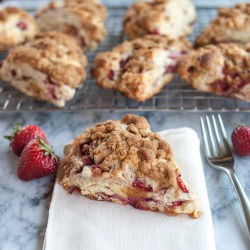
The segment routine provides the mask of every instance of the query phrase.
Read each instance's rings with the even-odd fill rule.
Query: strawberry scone
[[[77,191],[88,198],[96,200],[108,201],[124,205],[129,204],[138,209],[160,212],[172,215],[186,214],[196,219],[200,214],[197,204],[196,196],[189,186],[183,179],[180,171],[173,160],[173,155],[171,147],[156,134],[150,130],[150,126],[144,117],[133,115],[124,115],[120,121],[115,121],[109,120],[84,131],[72,142],[62,163],[64,175],[61,183],[68,192],[72,192]]]
[[[95,3],[100,3],[100,1],[98,0],[64,0],[64,2],[66,5],[70,5],[84,3],[84,2]]]
[[[124,33],[131,39],[144,36],[148,34],[159,35],[167,35],[169,38],[174,39],[190,34],[192,31],[192,27],[196,19],[196,13],[194,5],[191,0],[154,0],[150,1],[140,1],[133,4],[127,11],[124,18]]]
[[[86,58],[83,54],[81,48],[68,36],[64,34],[56,32],[48,32],[37,36],[34,40],[23,45],[18,46],[12,50],[4,61],[0,71],[1,79],[9,83],[22,92],[38,100],[42,100],[50,102],[59,107],[64,106],[66,101],[70,100],[74,96],[76,89],[81,86],[86,76],[85,69],[87,62]]]
[[[88,1],[83,1],[79,4],[69,4],[53,2],[50,3],[45,7],[37,12],[36,19],[42,31],[60,31],[73,37],[76,41],[83,49],[92,50],[96,48],[104,39],[107,33],[106,31],[105,24],[107,13],[106,8],[102,4],[94,2]]]
[[[250,3],[242,3],[238,4],[232,8],[220,8],[216,17],[202,33],[197,37],[196,42],[196,46],[202,46],[207,44],[222,43],[231,42],[244,43],[250,42]]]
[[[228,44],[211,45],[207,45],[191,52],[188,56],[184,58],[179,67],[178,71],[182,79],[183,79],[197,89],[202,91],[215,93],[222,96],[238,98],[250,102],[250,69],[249,71],[250,63],[250,44],[246,44],[246,46],[239,46],[235,44],[226,43]]]
[[[4,51],[5,50],[11,49],[13,47],[33,38],[39,31],[39,28],[32,16],[25,11],[21,9],[14,7],[7,7],[5,8],[0,10],[0,50]]]
[[[140,102],[142,102],[148,99],[160,91],[163,87],[165,85],[170,82],[181,58],[185,55],[190,47],[189,42],[185,39],[171,40],[166,37],[149,35],[143,38],[139,38],[132,41],[126,41],[115,47],[110,52],[101,52],[96,56],[92,73],[97,79],[98,85],[104,88],[107,88],[119,90],[127,96]]]

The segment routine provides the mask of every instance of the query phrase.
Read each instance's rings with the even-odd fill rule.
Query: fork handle
[[[244,214],[245,219],[247,224],[249,237],[250,237],[250,203],[248,198],[242,186],[241,185],[239,180],[234,170],[230,170],[232,171],[227,171],[227,173],[234,187],[236,193],[240,201],[241,206]]]

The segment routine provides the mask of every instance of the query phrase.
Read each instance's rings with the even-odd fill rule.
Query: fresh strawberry
[[[10,145],[11,147],[13,152],[18,156],[20,156],[25,146],[32,140],[39,136],[45,140],[47,141],[46,137],[43,131],[38,126],[34,125],[28,125],[24,127],[22,127],[20,123],[16,123],[16,124],[13,129],[12,134],[13,135],[8,136],[4,136],[4,138],[10,140]]]
[[[57,168],[58,162],[58,158],[55,154],[51,146],[41,137],[37,137],[28,143],[24,149],[19,160],[17,173],[19,178],[24,181],[28,181],[37,178],[43,177],[51,174],[55,172]]]
[[[250,156],[250,127],[241,125],[237,125],[233,131],[232,134],[231,139],[236,153],[241,156]]]

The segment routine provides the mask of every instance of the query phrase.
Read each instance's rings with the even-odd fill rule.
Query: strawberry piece
[[[250,128],[249,126],[237,125],[233,131],[231,137],[232,143],[236,153],[240,156],[250,156]]]
[[[176,207],[177,206],[181,206],[183,202],[184,201],[174,201],[176,202],[172,202],[172,206]]]
[[[181,175],[180,173],[177,177],[177,181],[178,185],[182,190],[184,193],[189,193],[189,192],[181,177]]]
[[[110,81],[111,79],[111,81],[115,79],[114,78],[115,74],[113,70],[110,70],[108,73],[108,77]]]
[[[23,150],[28,143],[39,136],[45,140],[46,141],[47,141],[46,137],[43,131],[38,126],[34,125],[28,125],[24,127],[22,127],[20,123],[18,123],[13,127],[12,134],[13,135],[7,136],[9,135],[4,136],[4,138],[10,140],[10,145],[12,149],[13,152],[18,156],[20,156]]]
[[[73,194],[75,192],[81,193],[80,187],[79,189],[77,186],[73,186],[73,188],[72,186],[68,192],[71,194]]]
[[[177,66],[175,65],[169,65],[166,69],[165,73],[172,73],[176,72],[177,68]]]
[[[86,166],[90,166],[94,164],[93,160],[89,157],[91,156],[83,156],[82,159],[84,165]]]
[[[23,181],[27,181],[53,174],[56,170],[58,165],[58,158],[55,154],[52,148],[45,140],[40,137],[38,137],[28,143],[24,149],[19,160],[17,172],[18,177]]]
[[[152,187],[148,185],[147,185],[141,181],[137,179],[135,179],[132,184],[132,186],[137,188],[142,189],[147,192],[151,192],[152,191]]]
[[[48,90],[50,94],[53,99],[57,99],[57,97],[55,91],[55,85],[56,85],[54,81],[49,77],[48,78],[45,82],[47,83]]]
[[[14,77],[16,77],[17,74],[15,70],[13,68],[11,71],[11,75]]]
[[[18,27],[22,30],[26,30],[28,27],[26,23],[21,21],[18,23],[17,22],[17,27]]]
[[[80,42],[83,47],[86,47],[86,42],[84,37],[80,37]]]
[[[153,29],[155,30],[149,32],[149,34],[156,35],[160,35],[161,34],[159,29],[157,28]]]
[[[125,67],[126,64],[130,61],[131,57],[128,57],[125,59],[120,60],[119,64],[121,69]]]

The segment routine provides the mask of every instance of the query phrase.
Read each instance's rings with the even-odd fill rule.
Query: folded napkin
[[[199,148],[199,140],[196,133],[192,130],[188,128],[181,128],[161,132],[160,135],[172,146],[174,153],[174,159],[181,170],[185,180],[189,183],[197,195],[202,213],[201,217],[197,219],[192,219],[187,216],[172,217],[164,214],[139,210],[128,205],[124,206],[107,202],[93,201],[77,194],[68,194],[62,187],[57,180],[54,188],[52,200],[50,207],[49,216],[44,245],[44,249],[49,250],[53,250],[57,249],[64,250],[139,250],[174,250],[182,249],[189,250],[211,250],[215,249],[212,221]]]

